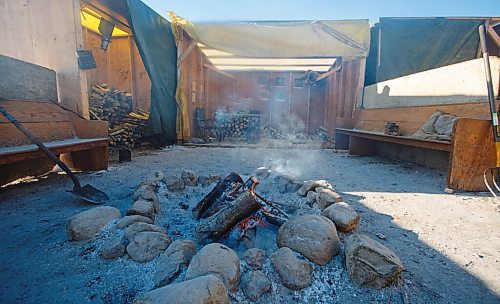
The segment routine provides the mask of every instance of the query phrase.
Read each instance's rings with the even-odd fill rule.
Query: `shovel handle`
[[[500,130],[499,123],[498,114],[495,109],[495,105],[493,88],[489,56],[486,43],[486,34],[484,25],[480,25],[479,28],[480,43],[482,51],[485,70],[486,76],[487,87],[489,107],[490,109],[490,113],[492,121],[493,136],[496,143],[500,142]]]
[[[72,180],[74,184],[74,189],[77,190],[81,189],[80,183],[77,177],[72,173],[70,168],[63,162],[53,153],[39,140],[29,131],[13,116],[4,108],[0,105],[0,112],[12,123],[27,137],[36,145],[55,163],[64,171],[65,171]]]

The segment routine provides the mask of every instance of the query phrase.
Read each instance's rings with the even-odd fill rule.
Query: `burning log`
[[[256,200],[253,194],[247,191],[239,195],[236,200],[232,202],[232,204],[226,207],[210,217],[196,227],[196,235],[201,239],[218,239],[230,231],[234,226],[255,213],[262,207]]]
[[[232,172],[225,178],[217,183],[217,184],[192,210],[193,214],[197,220],[213,215],[209,213],[206,216],[205,214],[214,204],[218,205],[217,202],[221,203],[226,197],[226,193],[233,190],[237,187],[241,187],[243,181],[241,177],[236,173]],[[217,211],[217,208],[213,209]],[[219,206],[214,206],[215,207]]]

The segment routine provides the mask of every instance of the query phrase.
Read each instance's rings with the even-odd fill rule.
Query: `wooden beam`
[[[203,66],[218,73],[223,75],[234,80],[236,79],[230,74],[226,72],[220,70],[216,68],[216,67],[209,64],[205,63]]]
[[[187,58],[196,45],[197,42],[195,40],[191,40],[191,41],[187,48],[184,52],[182,52],[178,60],[179,60],[178,64],[179,64]]]
[[[499,46],[500,48],[500,37],[496,32],[493,27],[493,26],[490,25],[486,28],[488,28],[488,33],[498,48]]]

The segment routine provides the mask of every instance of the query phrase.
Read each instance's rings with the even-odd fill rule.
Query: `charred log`
[[[205,220],[205,221],[197,225],[196,230],[196,235],[201,239],[217,239],[230,231],[233,227],[259,210],[261,206],[250,192],[244,192],[235,199],[231,204]]]
[[[204,215],[216,202],[224,199],[224,193],[232,191],[237,184],[244,184],[242,179],[237,173],[233,172],[226,177],[222,180],[217,183],[217,184],[192,210],[194,217],[198,220],[204,216]]]

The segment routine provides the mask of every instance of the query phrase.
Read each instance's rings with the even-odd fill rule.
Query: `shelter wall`
[[[85,49],[91,49],[96,62],[97,68],[88,71],[88,85],[87,89],[89,90],[92,84],[100,84],[105,83],[120,90],[126,91],[132,94],[134,103],[134,108],[140,108],[144,110],[148,110],[150,105],[150,97],[151,83],[135,43],[132,36],[113,37],[107,51],[100,50],[101,35],[85,28],[84,27],[83,32]]]
[[[83,49],[83,42],[81,29],[80,25],[80,0],[54,0],[50,1],[40,0],[22,0],[16,1],[0,0],[0,27],[2,31],[0,38],[0,53],[11,57],[29,62],[55,70],[57,74],[58,96],[59,101],[73,105],[74,103],[81,113],[88,116],[87,87],[87,81],[85,72],[79,70],[75,52],[77,50]]]
[[[488,101],[486,85],[486,78],[484,70],[483,59],[481,58],[413,74],[398,78],[381,82],[365,87],[364,96],[363,107],[367,109],[401,107],[427,106],[475,102],[484,103]],[[490,60],[494,92],[498,97],[500,88],[500,58],[491,56]]]

